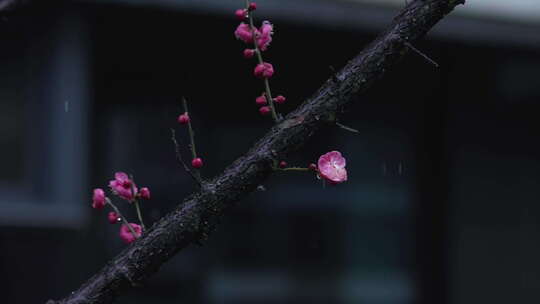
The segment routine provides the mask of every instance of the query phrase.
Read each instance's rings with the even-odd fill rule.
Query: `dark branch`
[[[254,190],[271,174],[274,161],[285,158],[287,154],[298,148],[320,128],[327,124],[332,124],[339,109],[353,100],[353,96],[366,90],[390,68],[396,64],[409,50],[405,42],[411,43],[421,38],[440,20],[464,0],[417,0],[408,4],[394,20],[390,27],[339,72],[329,80],[309,99],[276,125],[245,154],[231,165],[219,176],[203,184],[201,190],[188,197],[173,211],[160,220],[139,239],[114,258],[98,273],[91,278],[76,291],[61,301],[50,301],[49,304],[102,303],[111,303],[118,293],[134,286],[138,286],[159,269],[161,265],[182,249],[192,243],[204,241],[222,216],[233,204]]]

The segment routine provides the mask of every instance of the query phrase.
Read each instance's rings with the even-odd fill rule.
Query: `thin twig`
[[[131,183],[131,191],[133,199],[132,198],[132,203],[134,203],[136,210],[137,216],[144,232],[146,229],[143,221],[142,214],[140,208],[139,203],[136,197],[137,197],[137,194],[135,190],[135,181],[133,175],[130,175]]]
[[[404,41],[404,44],[412,50],[418,54],[430,63],[434,65],[435,67],[439,68],[439,64],[433,60],[425,54],[419,50],[410,43],[408,41]]]
[[[138,238],[137,234],[136,233],[133,228],[119,210],[112,202],[109,198],[106,198],[106,203],[113,208],[113,209],[118,216],[124,223],[128,228],[134,237],[134,238]]]
[[[359,131],[350,127],[344,125],[338,122],[335,122],[336,126],[338,126],[338,127],[351,132],[356,133],[360,133]]]
[[[180,152],[180,146],[176,138],[176,134],[174,129],[171,128],[171,140],[173,141],[175,148],[175,152],[177,160],[180,162],[184,169],[193,179],[199,186],[200,187],[202,187],[202,180],[196,175],[193,172],[185,162]]]

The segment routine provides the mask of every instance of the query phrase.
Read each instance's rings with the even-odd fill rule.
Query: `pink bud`
[[[284,96],[280,95],[275,98],[274,99],[275,102],[279,104],[283,104],[286,100],[286,98]]]
[[[129,244],[131,243],[141,236],[142,232],[142,228],[140,225],[133,223],[129,223],[129,226],[134,230],[135,234],[134,236],[133,234],[127,225],[122,225],[119,233],[120,237],[125,243]]]
[[[146,187],[142,187],[144,188],[141,188],[139,193],[141,198],[146,199],[150,199],[150,192],[148,188]]]
[[[183,124],[188,124],[190,122],[190,118],[187,112],[186,112],[183,114],[179,115],[178,120],[177,118],[178,122],[178,123]]]
[[[317,165],[313,163],[310,163],[308,167],[309,169],[313,171],[317,171]]]
[[[287,167],[287,162],[283,161],[282,160],[279,164],[279,167],[282,168],[282,169]]]
[[[267,104],[267,100],[264,94],[256,98],[256,104],[260,106],[263,106]]]
[[[247,17],[247,11],[244,9],[238,9],[235,11],[235,15],[237,18],[238,19],[242,21],[246,19]]]
[[[257,4],[255,2],[251,2],[249,5],[248,9],[251,11],[253,11],[257,9]]]
[[[265,63],[259,64],[257,65],[254,70],[254,75],[259,78],[270,78],[274,74],[274,70],[272,65],[269,63],[263,62]]]
[[[192,160],[192,166],[197,169],[201,168],[203,166],[203,162],[201,158],[196,158]]]
[[[255,50],[253,49],[245,49],[243,53],[244,57],[244,58],[249,59],[253,57],[255,53]]]
[[[270,114],[271,110],[270,107],[266,106],[264,106],[260,108],[259,111],[261,115],[265,116],[269,114]]]
[[[95,188],[93,192],[93,198],[92,207],[95,209],[102,209],[105,205],[105,196],[104,191],[100,188]]]
[[[116,224],[118,222],[119,216],[116,212],[109,212],[108,215],[108,220],[110,224]]]

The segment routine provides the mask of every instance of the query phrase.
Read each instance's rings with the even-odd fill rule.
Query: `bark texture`
[[[395,18],[387,30],[383,33],[330,79],[310,98],[279,122],[244,155],[228,166],[222,174],[203,183],[201,190],[189,196],[173,211],[154,224],[143,236],[120,253],[78,289],[64,299],[57,301],[49,300],[48,304],[84,304],[111,303],[121,291],[139,285],[159,270],[160,266],[182,249],[192,243],[204,241],[223,214],[238,201],[254,190],[270,176],[274,163],[299,147],[320,128],[335,121],[336,114],[348,103],[353,100],[353,96],[366,90],[409,51],[407,45],[421,38],[440,20],[465,0],[416,0],[408,4]]]

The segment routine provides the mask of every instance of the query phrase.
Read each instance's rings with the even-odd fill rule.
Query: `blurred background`
[[[116,303],[238,303],[354,303],[387,304],[414,303],[468,304],[477,303],[538,303],[540,283],[540,147],[538,129],[540,125],[540,2],[532,0],[470,0],[441,22],[417,47],[441,65],[438,69],[413,52],[349,108],[340,121],[360,131],[359,135],[332,128],[322,131],[286,162],[300,166],[316,161],[319,155],[337,148],[347,157],[350,182],[326,189],[309,173],[276,174],[264,185],[268,191],[253,193],[231,212],[206,243],[183,250],[143,287],[124,294]],[[262,83],[251,76],[254,63],[241,57],[245,46],[232,35],[238,23],[233,12],[245,3],[239,0],[144,0],[48,1],[35,2],[0,19],[0,289],[3,303],[39,303],[62,297],[73,291],[125,247],[118,236],[118,227],[108,224],[105,212],[91,209],[91,189],[106,186],[116,170],[133,174],[139,186],[149,186],[154,197],[142,207],[148,224],[171,210],[196,187],[175,160],[170,128],[175,128],[182,143],[189,141],[185,130],[177,125],[181,95],[189,99],[199,152],[205,160],[204,176],[212,177],[242,154],[271,126],[270,120],[259,116],[254,100],[262,91]],[[275,23],[274,42],[264,57],[277,69],[271,83],[274,94],[284,94],[289,100],[278,110],[287,113],[312,94],[333,72],[345,64],[382,30],[405,4],[403,0],[272,0],[259,0],[256,21],[269,20]],[[131,218],[135,215],[126,203],[117,203]]]

